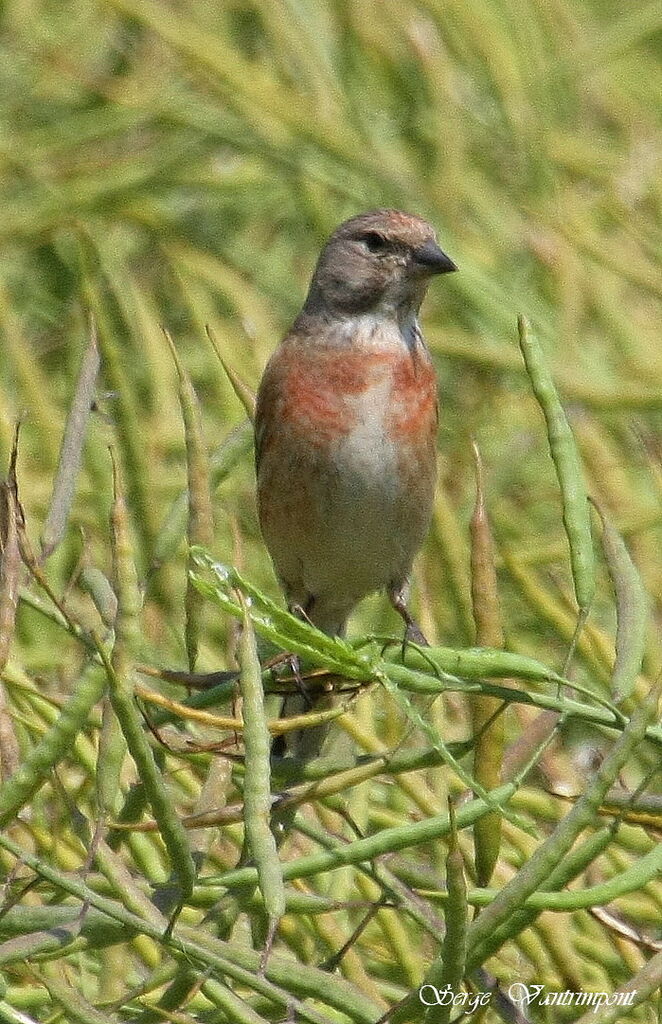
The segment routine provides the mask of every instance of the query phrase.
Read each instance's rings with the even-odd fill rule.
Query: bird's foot
[[[414,643],[420,646],[430,646],[425,636],[409,611],[407,606],[408,588],[406,581],[404,584],[395,585],[389,590],[388,594],[392,607],[396,610],[403,620],[405,624],[405,634],[403,640],[403,654],[406,647],[407,643]]]
[[[403,642],[405,646],[409,642],[426,647],[430,646],[425,636],[416,622],[412,619],[406,623],[405,633]]]

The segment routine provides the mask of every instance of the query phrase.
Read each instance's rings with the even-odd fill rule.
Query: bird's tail
[[[309,760],[329,753],[329,738],[332,722],[284,734],[284,753],[302,760]],[[330,709],[337,703],[337,699],[332,692],[325,692],[317,687],[306,690],[306,679],[300,679],[300,692],[289,695],[284,700],[280,717],[298,716],[310,711],[320,712]],[[344,636],[346,626],[347,614],[339,614],[337,610],[324,609],[310,603],[305,610],[293,609],[329,636]]]

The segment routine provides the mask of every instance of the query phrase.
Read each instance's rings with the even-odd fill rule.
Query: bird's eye
[[[380,234],[376,232],[368,232],[363,236],[363,240],[366,246],[371,253],[381,253],[387,250],[388,244],[385,238]]]

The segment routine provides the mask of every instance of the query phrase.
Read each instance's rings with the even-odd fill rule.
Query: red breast
[[[258,409],[258,436],[261,449],[275,422],[305,437],[308,445],[322,447],[351,432],[361,419],[361,396],[390,379],[390,406],[383,412],[386,436],[393,442],[407,446],[425,444],[436,435],[437,407],[435,372],[425,349],[411,351],[406,347],[382,350],[353,350],[284,344],[273,356],[263,378]]]

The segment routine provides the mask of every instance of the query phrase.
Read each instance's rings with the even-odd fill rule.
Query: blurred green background
[[[235,441],[242,453],[215,493],[215,551],[274,597],[278,590],[259,536],[254,505],[254,479],[242,408],[204,333],[210,324],[226,361],[251,388],[300,306],[321,243],[343,218],[376,206],[394,206],[428,217],[461,273],[432,284],[421,318],[439,375],[441,477],[433,530],[415,569],[414,604],[429,639],[456,646],[472,644],[468,525],[475,493],[472,438],[483,453],[507,645],[559,668],[574,628],[575,610],[557,484],[542,421],[517,346],[516,315],[528,315],[544,348],[581,451],[589,490],[612,514],[646,583],[653,613],[644,670],[653,679],[662,664],[658,638],[662,597],[662,348],[660,341],[662,164],[659,4],[610,0],[217,0],[60,0],[4,0],[0,15],[0,456],[7,466],[15,420],[23,415],[18,470],[20,494],[35,546],[46,519],[61,439],[92,314],[98,327],[102,369],[68,533],[47,565],[52,584],[86,622],[96,615],[90,598],[75,584],[84,562],[109,575],[110,442],[117,442],[126,480],[136,558],[144,591],[144,642],[164,667],[184,667],[185,535],[166,545],[163,530],[172,504],[186,487],[184,439],[174,366],[161,330],[169,329],[200,398],[207,449],[224,453]],[[12,661],[56,695],[69,693],[82,659],[76,642],[24,604],[20,607]],[[602,566],[598,600],[578,650],[577,679],[606,694],[614,647],[613,594]],[[198,668],[224,668],[234,645],[229,625],[209,615]],[[400,630],[382,598],[366,601],[353,619],[352,632]],[[538,962],[555,977],[564,944],[548,932],[551,959]],[[451,700],[446,730],[466,733],[463,708]],[[576,781],[575,770],[559,755],[546,770]],[[372,810],[372,825],[388,823],[392,809]],[[641,902],[644,923],[656,915]],[[592,943],[583,936],[573,955]]]
[[[108,434],[118,433],[127,465],[143,572],[151,562],[154,540],[173,497],[185,483],[181,422],[161,324],[171,331],[201,399],[210,450],[244,415],[205,338],[204,324],[212,325],[227,360],[251,386],[299,307],[320,245],[340,220],[367,207],[396,206],[428,217],[462,272],[432,287],[422,315],[440,378],[443,509],[418,575],[428,603],[421,613],[430,635],[452,643],[471,639],[465,595],[448,592],[448,574],[462,591],[464,533],[474,489],[469,438],[478,439],[486,463],[489,502],[499,543],[564,590],[568,574],[553,471],[515,340],[516,312],[530,316],[544,346],[585,457],[590,489],[617,514],[654,596],[660,599],[660,406],[662,402],[662,348],[659,343],[661,156],[658,4],[532,0],[391,2],[152,3],[127,1],[42,3],[11,0],[4,4],[1,65],[0,448],[6,460],[15,418],[25,410],[20,466],[21,496],[35,531],[44,521],[63,425],[91,309],[99,324],[103,362],[101,415],[95,415],[74,513],[96,561],[105,569],[105,513],[109,499]],[[276,593],[256,531],[249,456],[217,498],[218,553],[230,560],[239,533],[243,563]],[[160,611],[175,629],[177,584],[166,568],[155,591]],[[72,568],[80,542],[74,529],[59,556],[62,580]],[[526,613],[517,601],[507,616],[515,633],[526,626]],[[378,601],[359,620],[364,627],[387,614]]]

